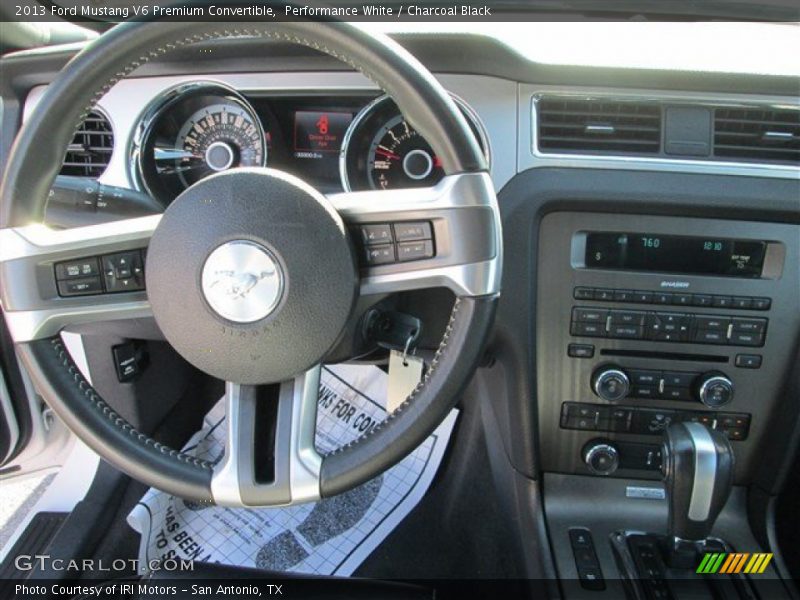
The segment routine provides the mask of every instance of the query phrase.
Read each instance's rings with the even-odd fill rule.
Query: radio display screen
[[[608,232],[587,232],[585,263],[587,268],[650,271],[670,273],[699,274],[749,278],[761,277],[767,243],[762,241],[701,237],[665,235],[648,233]]]

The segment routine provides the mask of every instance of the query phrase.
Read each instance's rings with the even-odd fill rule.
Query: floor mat
[[[152,489],[148,491],[128,517],[129,524],[142,535],[139,558],[142,565],[165,558],[190,559],[266,569],[324,575],[349,576],[370,553],[418,503],[428,488],[439,466],[457,416],[455,409],[436,430],[410,455],[380,476],[349,492],[316,503],[284,508],[250,510],[213,507],[185,501]],[[337,365],[323,369],[318,405],[316,446],[324,454],[348,443],[385,418],[387,375],[376,366]],[[221,460],[224,446],[224,406],[219,402],[206,417],[204,426],[186,445],[187,452],[214,462]]]

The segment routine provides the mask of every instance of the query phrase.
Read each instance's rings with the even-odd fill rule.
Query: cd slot
[[[635,350],[613,349],[602,349],[600,354],[605,356],[624,357],[630,357],[647,359],[685,361],[718,363],[723,364],[730,362],[727,356],[699,354]]]

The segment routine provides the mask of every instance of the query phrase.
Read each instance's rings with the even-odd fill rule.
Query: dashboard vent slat
[[[800,110],[769,108],[717,107],[714,114],[714,155],[719,158],[763,162],[773,162],[800,163]]]
[[[579,151],[604,152],[619,154],[659,154],[661,147],[662,109],[657,103],[634,101],[588,98],[556,97],[542,97],[538,102],[538,147],[541,152],[574,152]]]
[[[93,178],[97,178],[101,176],[108,166],[113,151],[114,139],[113,131],[109,120],[97,112],[92,112],[80,125],[67,149],[60,173],[64,175]]]

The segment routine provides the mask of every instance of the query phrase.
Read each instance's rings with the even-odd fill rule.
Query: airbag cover
[[[342,219],[323,195],[293,176],[274,169],[236,169],[209,177],[188,188],[168,207],[153,236],[148,249],[146,265],[147,290],[156,321],[170,344],[194,366],[220,379],[249,384],[276,382],[292,377],[320,362],[340,337],[353,306],[357,289],[357,269],[353,248]]]

